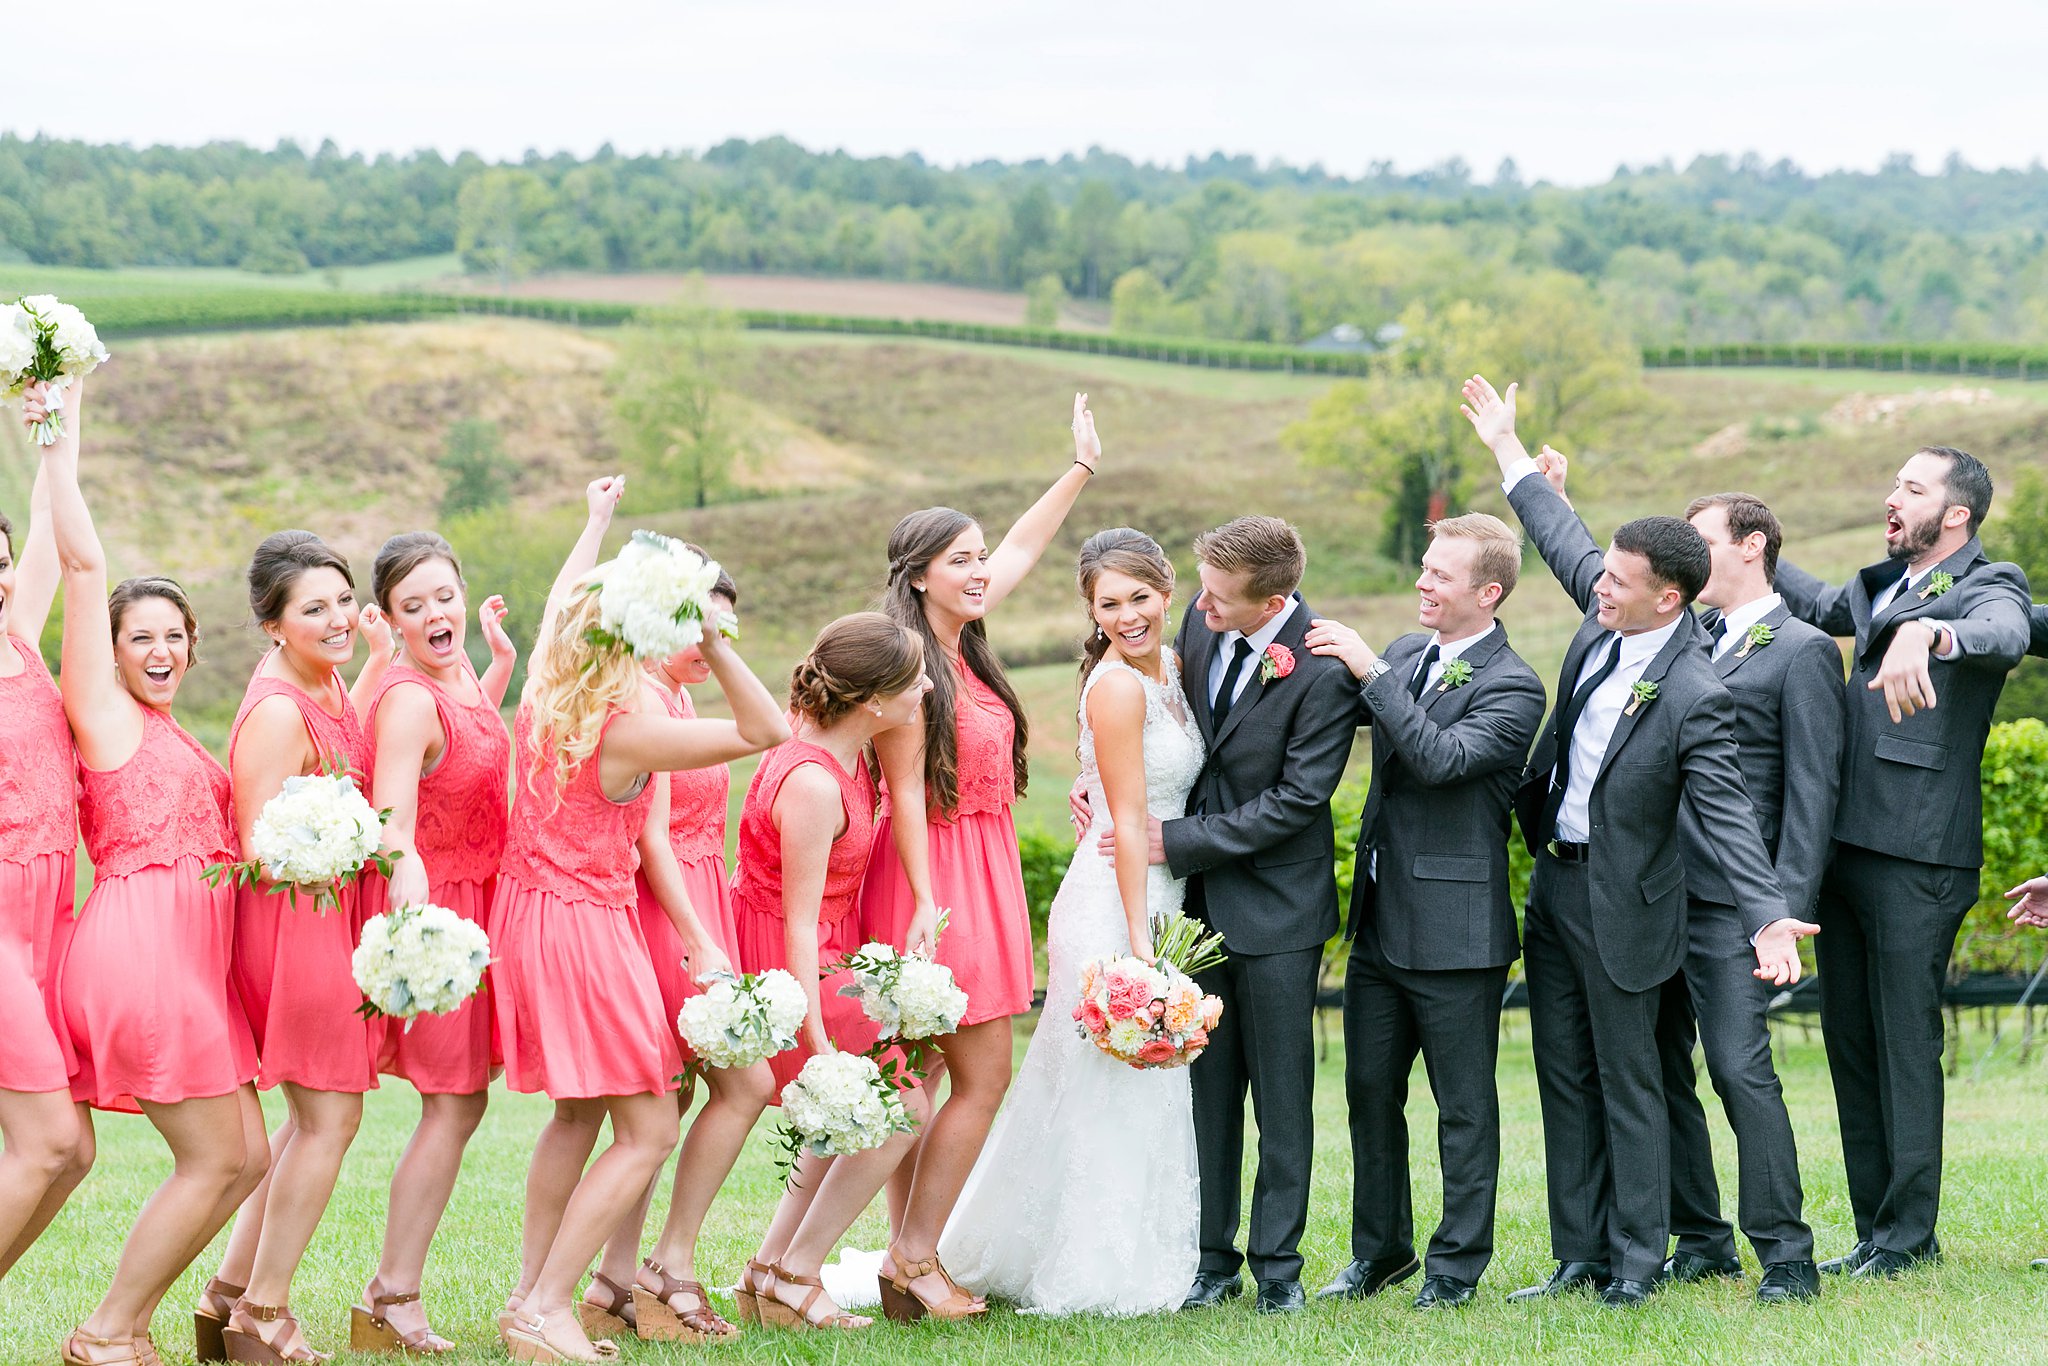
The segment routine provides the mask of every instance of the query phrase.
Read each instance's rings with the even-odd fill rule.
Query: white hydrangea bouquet
[[[879,1148],[895,1134],[913,1132],[914,1126],[899,1095],[899,1081],[868,1056],[834,1052],[810,1056],[797,1078],[787,1084],[780,1095],[785,1120],[775,1134],[781,1152],[777,1167],[786,1177],[792,1175],[795,1162],[803,1152],[822,1157],[848,1155]]]
[[[0,392],[9,401],[19,401],[31,384],[48,384],[48,417],[34,424],[31,429],[39,447],[53,445],[63,433],[62,392],[76,378],[86,375],[109,357],[93,326],[76,307],[61,303],[54,295],[25,295],[12,303],[0,304]]]
[[[850,972],[854,980],[838,988],[840,996],[858,1000],[867,1018],[882,1027],[878,1050],[894,1039],[913,1044],[955,1032],[966,1010],[969,1001],[948,967],[917,955],[904,955],[886,943],[870,941],[846,957],[833,970]]]
[[[490,942],[482,927],[447,908],[425,902],[371,917],[365,924],[352,959],[352,976],[366,998],[357,1011],[366,1017],[387,1016],[405,1019],[408,1032],[419,1014],[449,1014],[477,993],[490,960]]]
[[[629,650],[641,660],[662,658],[700,642],[707,627],[729,638],[738,639],[738,617],[717,607],[710,598],[722,572],[718,563],[699,556],[680,541],[651,531],[637,530],[590,590],[598,594],[600,622],[588,635],[600,647]]]
[[[808,1009],[804,990],[792,975],[780,968],[736,978],[722,974],[684,1003],[676,1021],[679,1033],[701,1066],[722,1069],[747,1068],[796,1045]]]
[[[395,857],[380,851],[383,823],[390,813],[373,809],[346,771],[287,777],[280,792],[267,801],[252,829],[248,860],[211,864],[202,873],[210,885],[226,880],[236,888],[271,883],[285,889],[294,907],[301,892],[313,895],[316,912],[337,907],[339,890],[355,880],[366,867],[388,875]]]

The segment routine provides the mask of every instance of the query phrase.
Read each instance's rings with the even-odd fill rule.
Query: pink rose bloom
[[[1212,1029],[1217,1025],[1223,1010],[1223,1004],[1219,997],[1212,995],[1202,998],[1201,1013],[1205,1028]]]
[[[1151,1001],[1150,987],[1141,979],[1113,971],[1106,976],[1108,991],[1108,1014],[1115,1019],[1127,1019],[1146,1009]]]
[[[1075,1017],[1092,1034],[1100,1034],[1107,1028],[1107,1020],[1099,1004],[1092,999],[1082,1002],[1075,1012]]]
[[[1144,1044],[1138,1051],[1138,1061],[1155,1066],[1172,1062],[1176,1055],[1176,1050],[1172,1044],[1162,1039],[1153,1039]]]
[[[1267,677],[1275,680],[1287,678],[1294,670],[1296,662],[1292,651],[1286,646],[1276,642],[1266,647],[1264,671]]]
[[[1202,1029],[1198,1029],[1189,1034],[1184,1042],[1184,1046],[1190,1050],[1198,1050],[1205,1047],[1209,1040],[1208,1032]]]

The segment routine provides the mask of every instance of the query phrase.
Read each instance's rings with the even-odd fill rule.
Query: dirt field
[[[1015,326],[1024,324],[1025,300],[1022,294],[936,283],[769,275],[708,275],[704,279],[715,300],[734,308],[950,321]],[[538,277],[513,284],[511,292],[519,296],[619,302],[653,302],[672,297],[688,277],[677,274],[627,274],[566,273]],[[1080,304],[1064,310],[1060,326],[1075,330],[1105,330],[1107,323],[1107,306]],[[474,277],[453,284],[480,292],[496,292],[491,282]]]

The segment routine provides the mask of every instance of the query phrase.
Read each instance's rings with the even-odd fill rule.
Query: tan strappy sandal
[[[389,1306],[418,1302],[422,1295],[416,1290],[398,1294],[379,1294],[371,1298],[368,1305],[351,1306],[350,1350],[354,1352],[429,1356],[447,1354],[455,1351],[455,1344],[426,1327],[408,1335],[401,1335],[382,1313]]]
[[[804,1330],[857,1331],[870,1327],[870,1322],[840,1309],[813,1319],[811,1309],[825,1294],[822,1282],[818,1277],[799,1276],[788,1272],[778,1263],[770,1266],[771,1288],[765,1292],[757,1292],[758,1308],[763,1326]],[[791,1306],[774,1293],[773,1281],[810,1288],[800,1306]]]
[[[643,1340],[688,1342],[721,1341],[739,1336],[739,1329],[712,1309],[709,1294],[699,1282],[671,1277],[662,1265],[650,1259],[643,1259],[642,1267],[652,1273],[659,1283],[659,1291],[650,1291],[636,1282],[633,1292],[637,1329]],[[688,1295],[696,1300],[696,1308],[676,1310],[671,1303],[677,1295]]]
[[[241,1318],[253,1323],[284,1323],[299,1329],[299,1323],[287,1305],[268,1306],[251,1304],[245,1299],[240,1301],[223,1332],[227,1361],[250,1364],[254,1366],[280,1366],[284,1363],[317,1363],[331,1360],[330,1354],[319,1352],[304,1344],[287,1353],[280,1351],[273,1343],[264,1339],[256,1329],[237,1326],[236,1319]]]
[[[756,1275],[765,1278],[771,1276],[772,1266],[755,1259],[749,1259],[733,1291],[737,1313],[741,1322],[747,1324],[760,1324],[762,1319],[759,1307],[759,1298],[768,1292],[758,1290],[753,1282]]]
[[[956,1285],[936,1255],[913,1262],[906,1259],[897,1248],[891,1247],[888,1254],[896,1274],[877,1273],[884,1312],[893,1323],[915,1323],[926,1317],[950,1321],[969,1318],[986,1312],[987,1305]],[[935,1304],[927,1304],[911,1287],[916,1280],[935,1273],[948,1287],[947,1297]]]
[[[615,1344],[608,1340],[591,1341],[593,1356],[589,1358],[573,1357],[563,1352],[546,1334],[547,1322],[545,1318],[526,1319],[522,1312],[514,1317],[504,1336],[508,1353],[515,1362],[554,1363],[587,1360],[605,1361],[618,1359],[619,1353]]]
[[[60,1345],[60,1359],[67,1366],[128,1366],[141,1360],[135,1340],[122,1341],[91,1336],[80,1329],[75,1331]],[[87,1356],[78,1349],[82,1346],[105,1349],[126,1347],[126,1355],[112,1355],[96,1357]]]
[[[579,1300],[576,1311],[579,1322],[593,1342],[631,1335],[637,1337],[637,1313],[631,1285],[622,1286],[601,1272],[592,1274],[591,1289],[602,1287],[608,1298],[608,1304],[601,1305],[587,1299]]]
[[[193,1312],[196,1362],[201,1363],[221,1362],[227,1359],[222,1335],[228,1320],[246,1287],[231,1284],[213,1277],[207,1283]]]

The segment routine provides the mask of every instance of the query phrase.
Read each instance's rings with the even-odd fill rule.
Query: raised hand
[[[624,474],[602,477],[592,481],[586,486],[587,520],[591,523],[600,526],[608,526],[625,491],[626,481]]]
[[[480,606],[478,615],[479,625],[494,660],[509,660],[516,657],[516,646],[503,626],[508,611],[502,595],[492,595]]]
[[[359,615],[359,631],[369,648],[369,659],[387,659],[393,656],[395,649],[395,634],[389,618],[375,602],[364,605]]]
[[[2004,893],[2005,897],[2016,902],[2007,916],[2018,925],[2048,929],[2048,874],[2022,883]]]
[[[1087,397],[1086,393],[1077,393],[1074,400],[1072,428],[1075,446],[1075,461],[1083,466],[1092,474],[1097,470],[1102,454],[1100,439],[1096,432],[1092,412],[1086,407]]]
[[[1313,655],[1338,657],[1356,678],[1362,678],[1378,660],[1378,656],[1354,629],[1333,620],[1313,619],[1303,641]]]
[[[1546,443],[1534,458],[1538,470],[1555,493],[1570,506],[1570,501],[1566,493],[1566,480],[1568,469],[1568,458]]]
[[[1504,396],[1497,392],[1488,380],[1475,374],[1464,382],[1461,392],[1464,400],[1459,410],[1471,423],[1477,435],[1490,450],[1495,450],[1503,442],[1515,438],[1517,383],[1510,383]]]
[[[1774,922],[1760,932],[1754,947],[1759,966],[1752,971],[1755,977],[1773,985],[1783,986],[1798,983],[1802,974],[1797,945],[1799,940],[1811,937],[1821,932],[1818,925],[1786,916]]]

